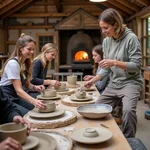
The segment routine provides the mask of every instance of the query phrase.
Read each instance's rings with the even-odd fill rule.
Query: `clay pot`
[[[66,83],[61,83],[60,86],[54,88],[57,90],[65,90],[66,88]]]
[[[10,137],[16,140],[21,144],[24,144],[26,142],[27,138],[27,125],[25,124],[8,123],[1,125],[0,128],[0,135],[1,139],[0,137],[0,142],[2,141],[8,137]]]
[[[77,90],[75,95],[77,95],[75,96],[79,99],[84,99],[86,96],[86,92],[83,90]]]
[[[44,97],[56,97],[56,90],[49,89],[45,89],[42,93],[41,91],[41,96]]]
[[[68,84],[76,85],[77,80],[77,76],[67,76],[67,80]]]
[[[83,131],[83,136],[88,137],[97,137],[99,135],[97,131],[93,128],[86,128],[84,132]]]
[[[51,112],[55,111],[56,107],[56,106],[55,102],[51,101],[52,102],[42,102],[46,105],[46,109],[39,109],[38,111],[42,113],[42,112],[46,113],[44,112]]]

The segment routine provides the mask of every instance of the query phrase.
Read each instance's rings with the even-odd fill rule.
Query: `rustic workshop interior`
[[[150,0],[107,0],[100,2],[95,2],[88,0],[0,0],[0,69],[13,51],[17,40],[23,32],[36,40],[36,49],[34,53],[34,57],[41,53],[41,49],[43,45],[49,42],[54,43],[58,50],[57,56],[52,63],[51,68],[48,72],[48,77],[66,81],[67,79],[65,75],[70,75],[67,73],[76,73],[79,75],[78,80],[86,75],[93,73],[93,67],[94,63],[92,57],[92,49],[94,46],[102,43],[104,37],[99,27],[98,18],[101,13],[108,8],[114,8],[120,13],[123,18],[124,22],[138,37],[141,43],[142,55],[142,68],[141,68],[144,84],[143,91],[141,94],[141,98],[138,103],[138,110],[137,108],[138,119],[137,132],[136,137],[140,139],[147,149],[150,149],[150,145],[149,141],[150,137],[149,130],[149,120],[145,119],[144,112],[149,109],[150,105]],[[122,149],[127,150],[128,146],[123,147],[123,139],[122,142],[122,147],[112,147],[111,149],[112,141],[108,143],[109,147],[108,149],[118,150]],[[102,147],[94,146],[87,149],[107,149],[107,143]],[[84,149],[81,144],[73,149]],[[66,128],[66,130],[71,130],[73,123],[71,127]],[[122,134],[118,138],[122,138]]]

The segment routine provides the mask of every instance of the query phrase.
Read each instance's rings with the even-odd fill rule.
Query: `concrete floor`
[[[138,100],[137,115],[137,129],[136,138],[139,138],[143,143],[147,149],[148,150],[150,150],[150,120],[145,119],[144,114],[145,116],[145,111],[148,110],[150,110],[149,105],[145,103],[144,104],[144,100],[140,100],[139,102]]]

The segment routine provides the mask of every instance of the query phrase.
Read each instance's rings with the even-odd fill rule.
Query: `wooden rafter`
[[[115,0],[118,2],[122,4],[123,5],[124,5],[129,8],[137,12],[139,12],[141,10],[138,6],[134,5],[133,4],[128,2],[125,0]]]
[[[119,9],[119,11],[118,9],[116,6],[114,6],[111,4],[107,2],[103,3],[102,2],[103,6],[105,6],[107,8],[113,8],[117,10],[118,10],[122,16],[127,17],[129,16],[129,14]]]
[[[146,6],[149,6],[150,4],[150,2],[147,0],[138,0],[136,1]]]
[[[19,5],[17,5],[9,10],[8,12],[3,14],[1,17],[1,19],[7,18],[6,17],[11,15],[12,14],[16,11],[25,6],[33,1],[34,0],[28,0],[26,1],[21,2]]]
[[[25,0],[14,0],[16,1],[12,1],[9,5],[7,5],[4,7],[0,9],[0,15],[1,15],[6,12],[8,11],[17,5],[24,1]]]
[[[57,12],[61,12],[62,11],[62,7],[60,3],[60,0],[53,0],[57,10]]]
[[[117,2],[118,1],[107,0],[108,3],[112,4],[112,5],[117,7],[127,13],[131,15],[135,13],[136,12],[127,7]]]
[[[10,16],[8,17],[12,17],[25,18],[29,18],[27,17],[33,18],[31,17],[35,18],[38,17],[36,18],[41,17],[66,17],[72,14],[73,13],[30,13],[26,14],[28,13],[24,14],[23,13],[21,14],[13,14]],[[100,12],[90,13],[94,16],[99,16],[99,15],[101,11]]]
[[[15,0],[0,0],[0,9],[4,7],[13,1]]]

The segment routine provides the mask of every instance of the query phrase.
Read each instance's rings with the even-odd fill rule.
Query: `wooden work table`
[[[73,150],[131,150],[131,148],[127,141],[122,133],[122,132],[119,127],[116,123],[114,119],[111,114],[105,118],[96,120],[92,120],[84,118],[76,111],[77,107],[72,107],[63,105],[61,102],[61,100],[56,101],[56,103],[58,106],[68,110],[72,110],[72,111],[76,112],[77,116],[77,121],[74,123],[70,125],[64,127],[53,129],[44,129],[42,130],[48,131],[52,130],[55,131],[60,132],[69,136],[73,130],[85,127],[101,127],[100,123],[101,124],[102,123],[107,126],[108,126],[110,131],[112,132],[113,136],[111,139],[106,142],[94,145],[89,145],[83,144],[73,141]],[[98,91],[93,91],[91,92],[97,95],[97,96],[99,95]]]

